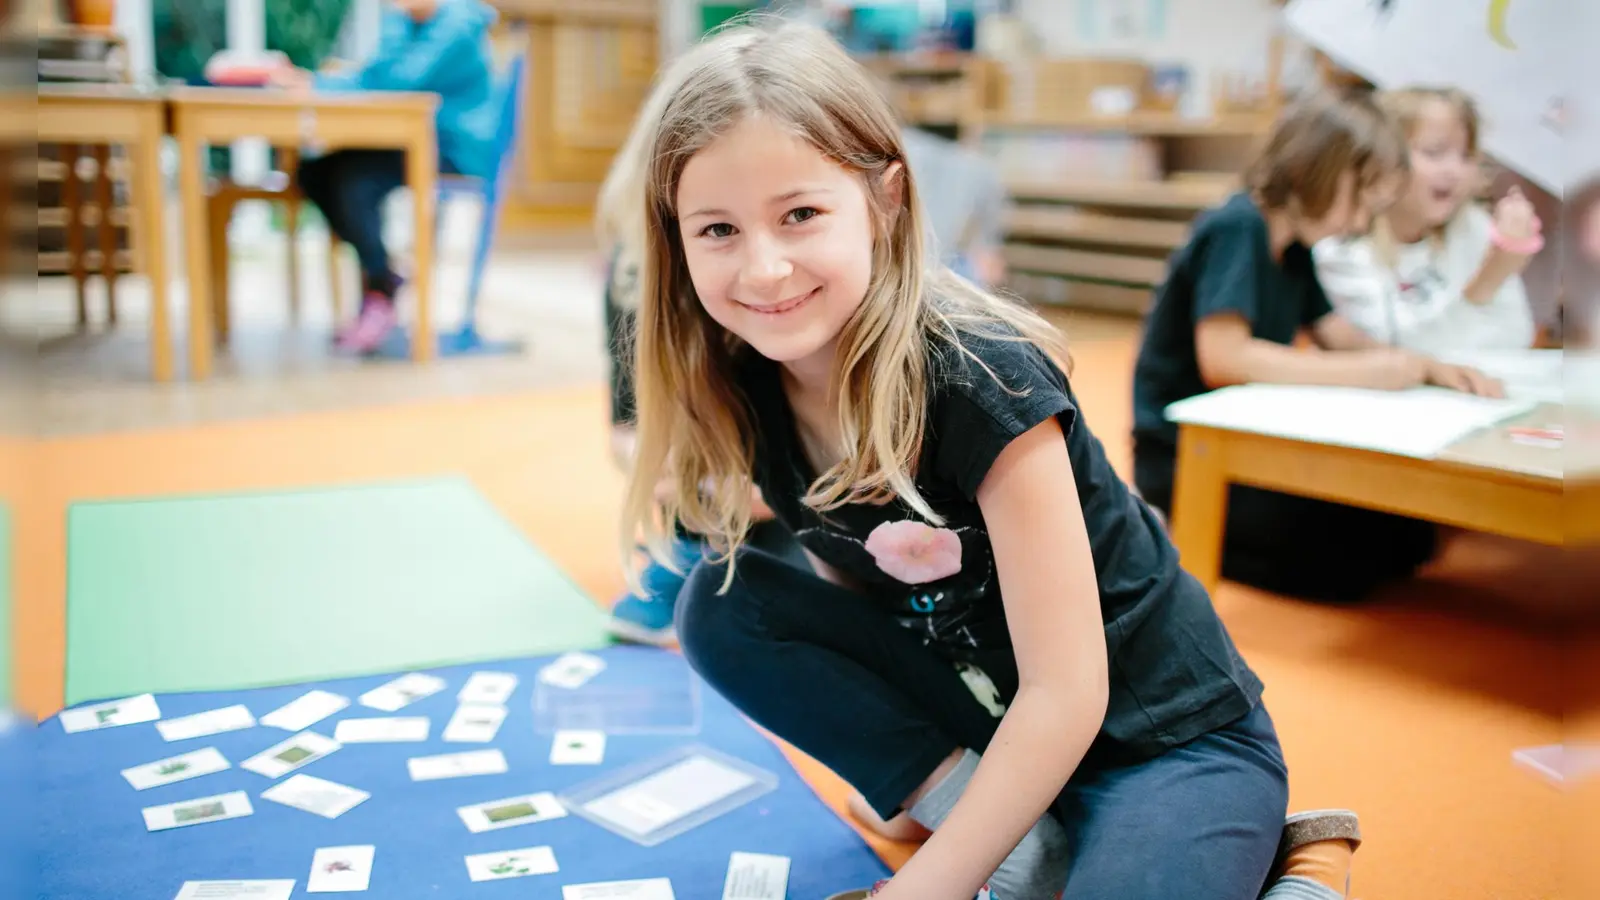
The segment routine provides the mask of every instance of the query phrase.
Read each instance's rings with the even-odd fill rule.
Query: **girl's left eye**
[[[801,207],[789,212],[786,218],[796,224],[802,223],[820,215],[820,211],[814,208],[808,207]]]

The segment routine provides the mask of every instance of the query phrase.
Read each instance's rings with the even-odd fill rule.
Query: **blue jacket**
[[[479,0],[441,0],[432,18],[418,24],[401,10],[385,5],[376,54],[353,72],[316,75],[315,88],[330,91],[413,91],[435,93],[442,98],[435,118],[441,163],[465,175],[489,178],[497,164],[495,140],[502,105],[488,44],[488,31],[498,14]]]

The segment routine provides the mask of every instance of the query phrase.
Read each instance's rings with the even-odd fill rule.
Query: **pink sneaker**
[[[381,295],[367,297],[356,320],[340,332],[336,339],[336,346],[342,351],[360,354],[372,353],[381,347],[389,335],[398,325],[398,317],[393,300]]]

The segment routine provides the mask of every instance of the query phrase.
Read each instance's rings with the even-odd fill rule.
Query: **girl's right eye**
[[[716,238],[725,238],[731,236],[734,230],[732,226],[727,223],[722,223],[718,222],[707,226],[701,230],[700,236]]]

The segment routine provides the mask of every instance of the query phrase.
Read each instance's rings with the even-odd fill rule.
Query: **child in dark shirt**
[[[1407,176],[1406,139],[1369,99],[1317,94],[1287,110],[1248,176],[1247,190],[1201,216],[1187,245],[1175,254],[1167,280],[1158,291],[1134,372],[1135,483],[1145,500],[1165,513],[1171,510],[1178,427],[1163,416],[1167,405],[1225,385],[1255,382],[1339,385],[1398,390],[1427,383],[1485,395],[1498,394],[1500,386],[1476,371],[1383,346],[1334,311],[1317,279],[1310,247],[1323,238],[1362,232],[1398,196]],[[1384,581],[1408,576],[1434,554],[1435,526],[1399,516],[1236,485],[1230,490],[1223,576],[1279,593],[1336,601],[1356,600]],[[1307,329],[1320,351],[1303,351],[1291,345]]]

